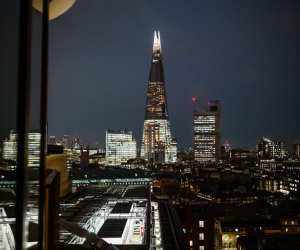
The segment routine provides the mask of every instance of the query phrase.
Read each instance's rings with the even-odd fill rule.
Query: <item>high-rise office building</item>
[[[203,163],[207,163],[211,162],[212,163],[218,162],[219,158],[220,150],[220,106],[219,101],[210,101],[207,107],[204,111],[200,112],[194,112],[193,117],[193,142],[194,160]]]
[[[17,153],[17,135],[15,132],[11,131],[8,138],[3,141],[3,144],[2,157],[5,161],[6,160],[16,161]]]
[[[111,130],[107,130],[106,133],[106,161],[108,165],[122,165],[120,164],[125,163],[130,159],[132,159],[137,157],[137,147],[136,140],[135,140],[131,131],[122,130],[116,131]]]
[[[33,131],[28,134],[28,167],[37,168],[39,168],[40,164],[40,148],[41,136],[40,132],[37,132]],[[3,159],[6,160],[16,161],[17,155],[17,134],[13,131],[11,131],[9,136],[8,139],[4,140],[3,145]]]
[[[41,167],[40,166],[40,150],[41,136],[40,132],[30,132],[28,136],[28,167],[37,168]]]
[[[152,163],[171,163],[176,162],[177,156],[177,145],[176,140],[172,138],[169,119],[168,115],[166,91],[162,58],[161,41],[159,31],[154,31],[154,37],[152,57],[149,79],[146,102],[145,118],[144,123],[141,151],[141,157]]]

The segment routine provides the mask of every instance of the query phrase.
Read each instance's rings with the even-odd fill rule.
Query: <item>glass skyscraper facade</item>
[[[115,166],[123,164],[121,163],[126,163],[129,159],[133,159],[137,157],[137,147],[136,140],[135,140],[131,131],[121,130],[115,131],[111,130],[107,130],[106,133],[106,163],[109,165],[115,165]]]
[[[155,31],[154,37],[151,66],[150,70],[149,79],[146,102],[145,118],[144,123],[141,151],[141,157],[152,163],[172,163],[177,161],[177,142],[172,138],[169,119],[168,117],[167,102],[162,56],[160,35],[159,31]]]
[[[219,158],[220,142],[220,129],[219,131],[220,123],[220,106],[218,101],[214,101],[209,103],[208,108],[202,112],[195,112],[193,115],[193,142],[194,160],[199,162],[206,163],[213,162],[211,163],[217,162]]]
[[[39,168],[40,164],[40,150],[41,134],[38,132],[30,132],[28,135],[28,167],[35,168]],[[17,153],[17,134],[13,131],[11,131],[9,136],[8,139],[4,140],[3,145],[3,159],[6,160],[15,161],[16,163]]]

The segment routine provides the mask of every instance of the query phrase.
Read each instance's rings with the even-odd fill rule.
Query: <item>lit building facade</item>
[[[40,150],[41,134],[38,132],[30,132],[28,135],[28,167],[35,168],[39,168],[40,164]],[[17,155],[17,134],[13,131],[11,131],[8,139],[6,139],[3,143],[3,159],[6,160],[16,161]]]
[[[40,166],[40,152],[41,134],[38,132],[30,132],[28,136],[28,166],[34,168],[39,168]]]
[[[275,159],[277,158],[281,159],[285,157],[286,153],[283,142],[277,141],[279,142],[272,141],[271,139],[264,137],[263,137],[258,143],[256,147],[257,149],[257,155],[259,158],[268,159]]]
[[[162,56],[160,34],[158,31],[155,31],[154,38],[152,58],[149,79],[146,102],[146,107],[142,141],[141,152],[141,157],[152,163],[172,163],[177,161],[177,145],[176,140],[172,138],[169,119],[168,117],[166,91],[162,59]]]
[[[105,153],[106,163],[109,165],[122,165],[120,164],[125,163],[130,159],[132,159],[137,157],[137,147],[136,140],[135,140],[131,131],[122,130],[116,131],[111,130],[107,130],[106,133],[106,155]]]
[[[207,110],[200,112],[195,112],[193,115],[193,144],[194,160],[203,163],[213,163],[218,162],[220,153],[220,106],[219,101],[211,101],[208,106]]]
[[[17,134],[12,131],[11,131],[8,138],[3,141],[3,154],[2,156],[4,160],[7,160],[16,161],[17,153]]]

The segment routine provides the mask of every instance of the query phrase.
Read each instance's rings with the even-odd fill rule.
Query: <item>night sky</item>
[[[86,143],[100,142],[104,146],[104,134],[106,128],[133,130],[139,142],[141,138],[153,36],[154,29],[159,29],[161,33],[167,93],[172,132],[176,137],[180,147],[190,146],[192,142],[192,96],[198,96],[201,103],[206,103],[211,99],[219,99],[222,104],[222,138],[227,140],[235,147],[254,147],[258,138],[264,135],[276,139],[292,143],[300,139],[299,129],[300,85],[300,0],[251,0],[247,1],[213,0],[133,0],[129,1],[119,0],[102,1],[98,0],[78,0],[71,10],[61,17],[50,23],[49,114],[49,134],[54,135],[68,134],[78,136]],[[14,128],[15,102],[15,87],[16,29],[14,21],[13,9],[8,7],[5,11],[3,7],[0,12],[0,71],[1,137],[7,135],[9,128]],[[35,28],[40,21],[39,15],[34,13]],[[36,51],[39,32],[33,35]],[[34,82],[38,78],[35,69]]]

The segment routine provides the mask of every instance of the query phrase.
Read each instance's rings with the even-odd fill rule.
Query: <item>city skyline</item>
[[[0,42],[0,110],[2,119],[0,129],[0,249],[11,250],[39,249],[84,250],[266,250],[300,250],[300,144],[299,124],[300,60],[300,4],[293,0],[245,1],[193,0],[188,1],[156,0],[113,1],[105,2],[97,0],[14,0],[5,2],[0,10],[1,37]]]
[[[300,87],[296,84],[299,80],[297,54],[300,38],[297,32],[299,20],[294,18],[299,11],[298,6],[290,1],[283,3],[276,2],[271,9],[269,5],[253,1],[246,3],[229,3],[227,9],[213,1],[210,3],[193,1],[188,5],[178,2],[185,10],[185,16],[181,16],[180,9],[169,3],[137,3],[130,9],[122,4],[116,6],[112,3],[105,3],[108,13],[103,13],[97,0],[86,3],[79,1],[66,15],[50,23],[49,135],[71,134],[80,136],[85,143],[104,142],[104,132],[107,128],[120,129],[126,128],[133,131],[140,145],[145,100],[146,86],[153,30],[157,28],[162,32],[168,87],[169,111],[174,133],[180,148],[192,146],[192,96],[198,96],[201,101],[205,102],[210,99],[219,99],[222,104],[223,115],[221,125],[222,141],[227,140],[235,147],[253,147],[260,136],[266,136],[292,143],[299,137],[297,126],[299,119],[295,114],[299,105],[297,97]],[[1,127],[0,137],[7,137],[8,130],[14,127],[13,106],[2,111],[6,118]],[[2,91],[1,101],[7,102],[12,96],[14,85]],[[5,77],[5,69],[13,63],[8,60],[7,65],[1,61],[3,66],[1,73],[4,83],[10,80]],[[9,50],[8,37],[1,42],[1,49]],[[109,13],[113,14],[124,8],[123,12],[113,21]],[[170,6],[170,11],[166,12],[165,6]],[[38,18],[35,12],[34,20],[36,24]],[[8,16],[3,19],[9,21],[9,7]],[[136,19],[140,21],[138,25],[134,23]],[[130,14],[136,18],[127,18]],[[135,117],[131,121],[127,117]],[[88,39],[78,39],[84,36]],[[156,19],[150,18],[155,14]],[[10,36],[15,35],[10,31]]]

